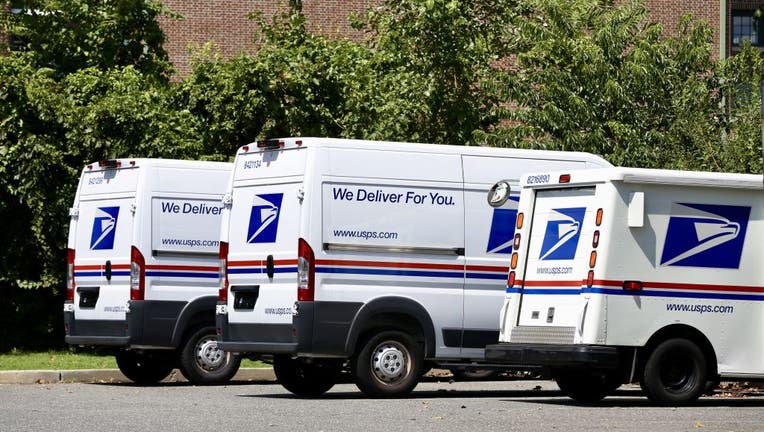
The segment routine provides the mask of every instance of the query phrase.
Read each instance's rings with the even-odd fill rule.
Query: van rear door
[[[75,320],[96,320],[119,321],[125,320],[126,306],[130,298],[130,267],[131,247],[133,243],[134,205],[139,172],[138,167],[86,170],[83,174],[80,186],[79,199],[72,213],[72,223],[75,253],[74,270],[74,278],[76,285],[74,295],[74,310]]]
[[[535,208],[532,213],[530,239],[523,279],[520,289],[521,299],[518,325],[532,327],[564,327],[564,333],[572,338],[577,322],[581,318],[589,296],[584,290],[589,269],[595,226],[596,208],[594,204],[594,187],[536,191]]]
[[[233,180],[232,200],[236,204],[231,206],[228,230],[228,242],[229,246],[227,269],[229,288],[227,304],[229,332],[223,334],[223,342],[284,343],[291,342],[292,308],[297,296],[297,250],[299,226],[302,202],[302,184],[306,165],[307,149],[293,142],[279,148],[265,149],[238,155]]]

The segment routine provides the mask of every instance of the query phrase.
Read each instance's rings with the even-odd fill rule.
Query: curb
[[[58,371],[44,370],[0,371],[0,384],[44,384],[67,383],[132,383],[117,369],[91,369],[87,370],[64,370]],[[231,381],[266,382],[274,382],[276,378],[271,368],[241,368]],[[169,376],[161,381],[165,383],[187,382],[179,370],[174,369]]]

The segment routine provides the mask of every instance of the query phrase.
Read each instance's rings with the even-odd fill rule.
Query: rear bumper
[[[485,355],[486,361],[494,363],[503,363],[516,365],[567,368],[581,368],[614,369],[618,367],[620,358],[618,348],[613,346],[585,345],[520,344],[500,343],[486,346]]]
[[[261,354],[285,354],[296,353],[297,345],[292,336],[292,324],[249,324],[229,323],[227,314],[216,314],[216,325],[219,336],[218,346],[228,352],[252,353]]]

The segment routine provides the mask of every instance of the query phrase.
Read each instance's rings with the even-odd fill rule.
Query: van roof
[[[113,159],[97,161],[88,164],[83,168],[83,172],[93,172],[119,168],[142,167],[177,167],[190,168],[197,167],[201,169],[208,168],[226,169],[228,170],[232,169],[232,164],[228,162],[217,162],[190,160],[169,159],[149,158],[121,158],[119,159]]]
[[[708,186],[751,189],[764,189],[764,179],[762,175],[746,174],[656,169],[620,167],[587,170],[559,171],[522,175],[521,180],[522,187],[540,188],[559,187],[563,184],[580,186],[581,185],[609,182],[697,186]],[[541,176],[549,176],[547,181],[539,181]],[[561,176],[569,177],[561,182]]]
[[[499,156],[525,158],[551,158],[565,160],[586,160],[606,166],[610,166],[609,162],[599,156],[584,152],[537,150],[480,146],[468,146],[382,141],[330,138],[306,137],[293,137],[272,139],[254,142],[239,148],[236,154],[264,151],[268,149],[311,147],[404,151],[422,153],[457,154],[466,154],[478,156]]]

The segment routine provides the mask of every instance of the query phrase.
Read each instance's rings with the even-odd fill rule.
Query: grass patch
[[[113,355],[102,355],[86,352],[77,352],[64,350],[60,351],[36,352],[23,352],[15,349],[7,353],[0,353],[0,370],[66,370],[89,369],[116,369],[117,365]],[[270,365],[263,362],[242,359],[241,368],[257,368],[270,367]]]

